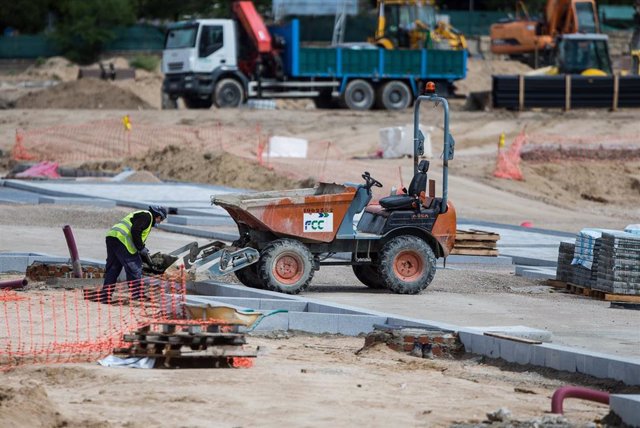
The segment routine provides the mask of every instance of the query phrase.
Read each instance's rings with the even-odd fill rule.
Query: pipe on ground
[[[65,225],[63,228],[63,232],[66,240],[72,262],[73,274],[75,278],[82,278],[82,269],[77,248],[71,227],[70,225]]]
[[[27,277],[22,279],[10,280],[0,282],[0,289],[4,289],[19,288],[26,286],[28,283]]]
[[[578,398],[597,402],[608,405],[610,396],[609,392],[604,392],[582,387],[572,386],[565,386],[556,390],[552,396],[551,413],[558,414],[563,414],[563,402],[565,398]]]

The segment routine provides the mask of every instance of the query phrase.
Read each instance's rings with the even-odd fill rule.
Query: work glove
[[[144,247],[142,248],[144,249],[139,250],[139,253],[143,262],[147,263],[149,266],[153,266],[153,263],[150,256],[148,248]]]

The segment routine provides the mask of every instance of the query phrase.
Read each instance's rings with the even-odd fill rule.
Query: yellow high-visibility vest
[[[130,254],[134,254],[138,251],[134,244],[131,231],[132,225],[132,217],[139,213],[147,213],[152,217],[149,225],[142,233],[142,242],[145,243],[153,224],[153,216],[149,211],[143,210],[130,213],[112,227],[106,234],[107,237],[115,237],[126,247]]]

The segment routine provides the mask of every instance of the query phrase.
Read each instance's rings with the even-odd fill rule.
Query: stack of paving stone
[[[571,264],[574,256],[575,247],[574,243],[565,242],[561,242],[559,247],[557,268],[556,277],[557,280],[567,283],[573,282],[573,274],[574,268]]]
[[[597,282],[594,288],[604,292],[613,294],[640,295],[640,235],[622,232],[615,232],[611,233],[604,233],[600,239],[601,243],[600,251],[598,256],[597,277]]]
[[[597,261],[602,233],[616,231],[604,229],[582,229],[577,235],[575,243],[574,256],[571,264],[574,266],[572,283],[586,287],[592,287],[596,284],[597,278]]]

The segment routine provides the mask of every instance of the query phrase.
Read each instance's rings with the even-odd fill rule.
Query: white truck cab
[[[165,76],[163,83],[163,101],[175,102],[178,97],[183,97],[188,108],[209,108],[214,103],[220,107],[237,105],[244,101],[246,78],[238,69],[238,45],[236,23],[228,19],[204,19],[176,23],[169,28],[166,37],[162,60],[162,71]],[[225,85],[219,85],[225,80]]]

